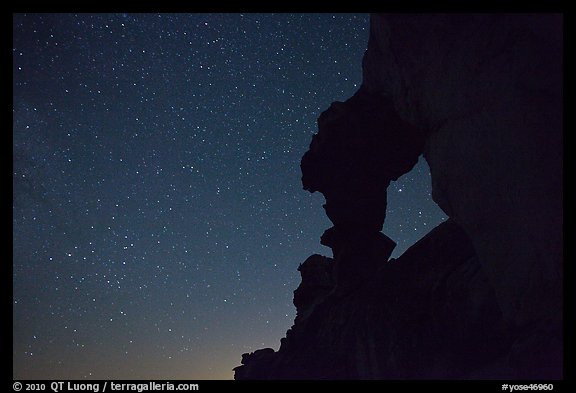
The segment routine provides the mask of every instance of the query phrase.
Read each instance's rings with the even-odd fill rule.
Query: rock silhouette
[[[242,365],[235,369],[235,379],[515,379],[562,379],[562,41],[562,17],[557,15],[473,14],[371,15],[370,39],[363,61],[363,83],[357,93],[345,102],[335,102],[318,118],[318,131],[301,162],[303,189],[322,193],[327,201],[323,208],[334,225],[323,234],[320,242],[332,249],[333,258],[313,254],[299,268],[303,281],[293,295],[298,315],[277,352],[269,349],[243,355]],[[431,169],[433,199],[450,217],[395,260],[388,259],[396,243],[381,232],[386,212],[386,187],[412,168],[422,153]]]
[[[379,263],[387,260],[396,244],[381,232],[386,215],[386,190],[390,182],[412,169],[422,151],[424,139],[422,134],[414,127],[403,121],[394,110],[392,100],[377,94],[371,94],[362,89],[344,103],[336,102],[318,118],[318,133],[313,137],[310,147],[301,160],[302,180],[304,189],[313,192],[319,191],[326,197],[325,212],[334,225],[321,236],[321,244],[331,247],[335,260],[335,278],[340,288],[360,283],[373,274]]]
[[[300,267],[302,282],[294,294],[297,316],[294,325],[287,333],[278,352],[268,348],[265,353],[258,351],[242,359],[245,366],[236,367],[236,379],[342,379],[463,378],[475,371],[490,366],[490,360],[505,354],[507,337],[493,290],[481,268],[468,236],[450,219],[436,228],[396,260],[380,263],[371,279],[344,294],[336,290],[334,260],[317,255],[309,257]]]

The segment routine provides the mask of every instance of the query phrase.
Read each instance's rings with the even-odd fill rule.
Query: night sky
[[[296,267],[313,253],[332,254],[318,242],[321,235],[331,224],[322,210],[323,196],[302,191],[299,162],[316,130],[316,117],[334,101],[348,99],[361,84],[361,60],[368,41],[369,15],[326,14],[18,14],[13,16],[13,373],[15,379],[47,378],[144,379],[231,379],[243,353],[266,347],[276,348],[295,317],[292,294],[301,280]],[[398,243],[396,257],[446,217],[431,200],[429,168],[422,158],[414,170],[389,186],[385,233]]]

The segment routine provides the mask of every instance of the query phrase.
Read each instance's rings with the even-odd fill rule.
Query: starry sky
[[[232,368],[240,364],[241,354],[265,347],[276,348],[295,317],[292,294],[301,280],[296,267],[314,252],[330,256],[332,251],[318,243],[321,235],[331,224],[322,210],[323,196],[301,190],[299,162],[316,130],[316,117],[334,101],[348,99],[361,84],[361,60],[368,41],[369,20],[367,14],[13,14],[13,377],[57,379],[233,379]],[[388,210],[384,232],[398,243],[395,257],[447,217],[431,200],[429,168],[422,157],[416,167],[388,188]]]

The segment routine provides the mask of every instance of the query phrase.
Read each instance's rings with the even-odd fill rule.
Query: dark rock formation
[[[396,260],[380,261],[374,275],[355,290],[342,294],[335,290],[335,285],[332,259],[316,255],[311,257],[300,267],[302,282],[295,292],[294,300],[297,310],[295,325],[289,330],[277,353],[268,348],[265,356],[258,351],[246,356],[245,365],[236,368],[236,379],[347,379],[468,378],[475,371],[491,367],[495,359],[503,358],[511,342],[505,331],[493,289],[485,277],[468,237],[456,223],[449,221],[436,228]]]
[[[471,238],[479,258],[498,294],[498,301],[510,326],[516,328],[544,321],[559,325],[562,311],[562,16],[551,14],[388,14],[371,16],[371,33],[363,64],[363,90],[389,97],[401,118],[426,133],[424,155],[431,169],[433,198],[444,211],[461,225]]]
[[[293,299],[299,314],[277,353],[270,349],[245,356],[236,371],[236,379],[340,379],[453,378],[562,379],[562,17],[557,15],[472,14],[424,15],[372,15],[370,38],[363,62],[363,84],[357,93],[344,103],[336,102],[318,118],[319,131],[301,162],[304,189],[321,192],[326,198],[325,211],[334,225],[323,234],[320,242],[333,250],[333,259],[314,255],[301,266],[302,282]],[[386,211],[386,189],[390,181],[409,171],[423,153],[431,168],[433,198],[451,219],[435,229],[396,260],[387,261],[396,243],[381,233]]]
[[[314,135],[308,152],[303,156],[301,164],[303,188],[311,192],[320,191],[326,198],[325,210],[331,221],[338,227],[365,227],[371,230],[381,231],[386,210],[385,191],[388,184],[410,170],[416,163],[423,147],[423,137],[415,128],[399,118],[390,99],[361,90],[344,103],[335,101],[318,119],[318,134]]]
[[[341,287],[353,285],[362,281],[373,273],[378,262],[386,261],[396,244],[381,232],[386,212],[386,190],[390,182],[407,172],[415,165],[423,148],[423,135],[414,127],[403,121],[396,113],[391,100],[378,94],[371,94],[362,89],[345,102],[334,102],[318,119],[319,132],[313,137],[309,150],[303,157],[301,163],[303,188],[311,192],[320,191],[326,198],[325,212],[335,226],[327,230],[321,238],[321,243],[332,248],[336,263],[336,279]]]

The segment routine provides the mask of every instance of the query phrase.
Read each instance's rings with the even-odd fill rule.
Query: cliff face
[[[558,15],[479,14],[475,15],[372,15],[370,40],[363,62],[363,90],[391,97],[399,116],[426,133],[425,157],[431,169],[433,199],[449,216],[459,223],[471,238],[480,260],[497,292],[500,305],[508,322],[517,327],[545,319],[557,322],[561,319],[562,263],[562,17]]]
[[[334,225],[323,234],[321,243],[333,249],[333,258],[311,256],[300,268],[303,280],[293,299],[299,314],[277,353],[270,349],[244,355],[241,366],[236,369],[236,379],[530,378],[562,378],[562,19],[555,15],[401,15],[372,15],[370,40],[363,61],[363,84],[357,93],[344,103],[335,103],[318,118],[319,131],[302,161],[303,186],[311,192],[320,191],[326,198],[325,211]],[[397,259],[388,260],[395,243],[380,232],[386,213],[386,189],[390,181],[409,171],[422,153],[431,167],[433,198],[451,219],[434,230]]]

